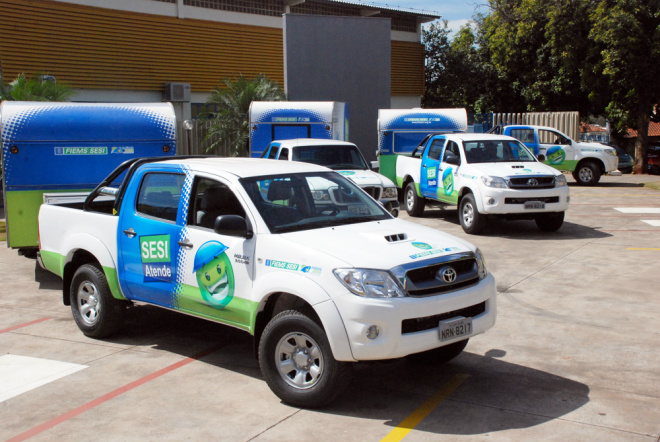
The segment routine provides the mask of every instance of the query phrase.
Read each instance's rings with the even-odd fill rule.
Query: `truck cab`
[[[393,181],[381,174],[371,170],[357,146],[353,143],[334,140],[301,138],[303,139],[280,140],[271,142],[262,154],[262,158],[292,161],[300,161],[324,166],[336,171],[355,183],[371,196],[378,201],[394,216],[398,216],[399,210],[398,193]]]
[[[602,174],[617,172],[618,159],[614,148],[598,143],[583,143],[577,142],[558,130],[550,127],[525,125],[511,125],[499,129],[503,135],[511,136],[523,142],[543,163],[562,171],[570,171],[579,185],[592,186],[597,184]]]
[[[396,166],[397,182],[403,182],[406,210],[412,216],[421,216],[428,202],[458,206],[459,219],[462,227],[466,233],[477,234],[483,230],[490,216],[498,216],[510,219],[533,219],[542,231],[557,231],[561,226],[569,201],[568,189],[565,178],[562,173],[539,162],[529,150],[517,140],[507,136],[484,134],[447,134],[431,136],[414,150],[411,156],[398,156]]]

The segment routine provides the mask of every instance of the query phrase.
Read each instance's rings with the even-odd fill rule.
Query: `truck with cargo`
[[[521,141],[545,164],[561,171],[571,172],[578,185],[591,186],[596,185],[603,174],[621,175],[618,171],[618,159],[615,148],[603,144],[591,142],[587,143],[574,141],[566,135],[555,128],[542,126],[524,125],[511,125],[507,126],[494,128],[493,133],[500,133],[504,135],[511,136]]]
[[[21,254],[34,255],[38,245],[37,215],[44,198],[51,200],[59,197],[82,200],[109,173],[124,161],[132,158],[174,155],[176,151],[176,127],[173,106],[168,103],[99,103],[17,102],[5,101],[0,108],[0,127],[2,148],[3,194],[7,226],[7,246],[18,250]]]
[[[379,172],[394,182],[400,189],[403,183],[397,182],[396,168],[397,156],[410,156],[417,146],[430,134],[455,133],[467,132],[468,128],[467,114],[465,109],[379,109],[378,114],[378,152],[377,150]]]
[[[262,154],[262,158],[293,161],[302,161],[324,166],[336,171],[357,184],[373,198],[381,203],[394,217],[398,217],[399,209],[398,194],[397,189],[392,181],[383,175],[372,170],[356,145],[352,143],[336,140],[314,139],[305,138],[300,139],[272,141]]]
[[[271,141],[278,140],[305,138],[330,139],[348,141],[349,137],[348,121],[349,116],[347,103],[330,101],[324,102],[255,101],[250,104],[249,113],[250,135],[250,157],[259,158]]]
[[[285,402],[299,407],[320,407],[335,399],[348,384],[354,362],[398,358],[414,354],[441,363],[460,355],[469,339],[493,327],[496,316],[495,280],[486,267],[482,254],[474,245],[441,231],[394,218],[355,184],[332,170],[309,163],[242,158],[179,158],[139,159],[121,165],[91,192],[84,204],[42,205],[39,215],[40,241],[39,259],[45,268],[63,278],[63,303],[70,306],[76,324],[87,337],[105,338],[120,329],[126,306],[132,302],[146,303],[235,327],[252,334],[262,373],[271,390]],[[124,177],[119,187],[110,186],[120,175]]]
[[[487,223],[488,217],[495,216],[510,219],[533,219],[542,231],[556,231],[561,227],[569,202],[569,192],[566,179],[562,173],[540,162],[520,141],[508,136],[485,134],[448,134],[430,136],[412,152],[411,156],[398,156],[396,166],[397,182],[403,185],[406,210],[412,216],[421,216],[427,202],[458,206],[459,223],[467,234],[480,234]]]

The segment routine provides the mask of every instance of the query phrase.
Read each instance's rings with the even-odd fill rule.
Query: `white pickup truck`
[[[354,182],[378,201],[394,216],[398,216],[400,206],[398,200],[398,193],[395,184],[388,178],[372,170],[368,165],[357,146],[353,143],[335,140],[302,138],[300,139],[280,140],[271,142],[263,152],[261,158],[295,161],[302,161],[327,167],[338,172]]]
[[[426,137],[410,156],[398,156],[396,163],[396,178],[404,190],[406,209],[411,216],[421,216],[427,201],[458,206],[459,220],[464,231],[470,234],[479,234],[486,225],[488,216],[497,216],[513,219],[534,219],[541,230],[556,231],[561,227],[569,202],[569,192],[566,179],[561,172],[539,162],[530,151],[517,140],[508,136],[484,134],[447,134]]]
[[[101,183],[82,204],[42,205],[39,214],[40,264],[63,279],[63,303],[71,306],[73,318],[84,335],[103,339],[120,329],[125,308],[130,302],[147,303],[236,327],[253,335],[263,376],[271,389],[285,402],[300,407],[321,407],[337,397],[348,384],[353,362],[397,358],[415,354],[444,363],[461,353],[469,339],[493,327],[496,316],[495,278],[487,271],[482,254],[474,245],[434,229],[396,219],[351,181],[326,168],[306,163],[251,159],[195,158],[175,157],[171,159],[142,159],[125,162]],[[123,174],[124,178],[120,188],[107,187]]]

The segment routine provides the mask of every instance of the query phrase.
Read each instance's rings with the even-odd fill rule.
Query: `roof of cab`
[[[272,143],[277,143],[283,147],[308,146],[355,146],[355,144],[350,142],[331,139],[297,138],[299,139],[276,140]]]
[[[445,134],[441,136],[451,139],[465,141],[477,141],[496,140],[500,139],[507,140],[511,140],[518,141],[514,138],[509,136],[504,135],[490,134],[464,133],[458,133],[454,134]]]
[[[220,157],[198,158],[179,158],[175,157],[169,160],[160,161],[156,164],[161,164],[182,165],[187,166],[196,171],[211,173],[211,174],[221,172],[230,174],[239,178],[269,175],[274,175],[292,173],[321,172],[333,172],[330,169],[309,163],[284,161],[268,159],[248,158],[226,158]]]

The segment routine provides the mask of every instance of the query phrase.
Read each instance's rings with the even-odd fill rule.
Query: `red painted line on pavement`
[[[148,382],[202,358],[216,351],[223,346],[218,345],[201,352],[141,378],[115,390],[74,409],[20,434],[6,441],[7,442],[19,442],[24,441],[41,433],[57,425],[75,417],[122,394],[138,387]]]
[[[25,327],[32,325],[52,319],[52,318],[48,317],[47,317],[36,320],[23,324],[15,326],[0,330],[0,334],[8,332]]]

